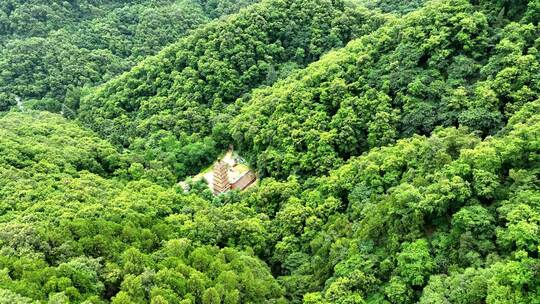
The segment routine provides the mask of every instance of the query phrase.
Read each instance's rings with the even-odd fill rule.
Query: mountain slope
[[[267,0],[200,27],[163,51],[100,87],[81,90],[82,102],[76,121],[52,113],[32,111],[24,102],[10,112],[0,113],[0,303],[145,303],[158,304],[175,303],[438,304],[540,303],[540,37],[540,1],[499,1],[433,0],[409,14],[402,14],[422,1],[368,1],[370,6],[395,11],[395,15],[382,15],[348,2],[324,0]],[[189,182],[189,190],[176,182],[215,160],[221,149],[232,143],[260,171],[259,182],[246,190],[214,195],[204,182]],[[196,10],[213,17],[248,3],[231,0],[200,0]],[[106,44],[115,42],[120,33],[89,35]],[[128,9],[116,11],[118,17],[141,16]],[[118,47],[117,52],[138,52],[133,46]]]
[[[339,47],[351,39],[377,28],[386,18],[346,2],[269,0],[252,6],[226,19],[217,21],[201,28],[167,48],[154,57],[149,58],[130,71],[98,88],[82,99],[78,118],[88,126],[115,144],[153,155],[155,160],[168,151],[161,140],[166,138],[167,145],[182,146],[198,143],[207,154],[212,154],[218,144],[225,146],[228,140],[222,128],[232,115],[225,112],[226,106],[256,87],[272,83],[290,70],[316,60],[326,51],[334,47]],[[181,169],[173,169],[174,164],[169,162],[168,166],[178,176],[183,176],[187,173]],[[178,160],[185,158],[181,153],[166,156],[181,164]],[[194,169],[199,161],[194,161],[190,169]]]
[[[268,267],[252,253],[262,251],[266,233],[263,224],[267,220],[244,205],[218,206],[202,196],[182,194],[178,189],[161,187],[145,180],[132,182],[106,176],[109,168],[121,165],[120,157],[111,145],[98,138],[91,132],[52,113],[10,113],[0,119],[0,186],[0,294],[7,296],[0,299],[1,304],[10,299],[47,301],[103,303],[111,299],[113,303],[143,303],[151,300],[171,303],[206,302],[219,297],[231,303],[278,300],[283,296],[283,290],[271,275]],[[130,167],[129,174],[137,174],[138,167]],[[194,224],[202,229],[193,230]]]
[[[538,291],[534,288],[540,279],[537,254],[538,239],[539,157],[538,133],[540,129],[538,113],[534,113],[503,135],[482,140],[465,129],[439,129],[430,137],[418,136],[398,141],[395,145],[372,150],[331,172],[328,176],[306,182],[301,190],[290,180],[276,184],[268,180],[248,199],[259,212],[265,212],[271,216],[272,255],[268,258],[276,275],[296,302],[315,303],[418,303],[530,303],[538,300]],[[517,281],[510,279],[510,273],[515,274]]]
[[[484,13],[482,7],[472,5],[465,1],[434,1],[422,9],[389,23],[373,33],[352,42],[347,47],[327,55],[317,62],[271,87],[253,91],[249,99],[238,105],[238,114],[230,123],[228,127],[237,146],[247,153],[263,174],[283,178],[291,174],[305,175],[325,173],[351,156],[358,155],[372,148],[393,143],[396,139],[418,134],[428,134],[438,126],[466,126],[479,131],[483,136],[494,133],[502,127],[510,116],[524,104],[540,97],[540,56],[537,51],[539,27],[529,23],[489,24],[490,17]]]
[[[9,36],[3,43],[4,47],[0,51],[0,110],[6,110],[15,104],[18,98],[28,108],[40,109],[55,112],[63,111],[66,116],[73,116],[73,110],[77,107],[81,88],[85,86],[94,86],[107,81],[130,68],[147,56],[155,54],[165,46],[176,41],[190,30],[224,14],[233,13],[255,1],[252,0],[233,1],[227,0],[212,1],[182,0],[153,0],[128,2],[118,1],[106,1],[98,3],[88,3],[81,1],[70,4],[55,3],[50,6],[41,6],[36,3],[17,3],[4,8],[10,28],[18,28],[19,19],[26,20],[36,31],[19,29],[18,32],[26,34]],[[0,34],[9,34],[9,29],[3,29],[0,24]]]

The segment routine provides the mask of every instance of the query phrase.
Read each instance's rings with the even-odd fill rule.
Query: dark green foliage
[[[267,0],[240,10],[251,1],[118,1],[18,2],[10,0],[0,3],[1,58],[0,108],[13,110],[0,113],[0,303],[148,303],[152,304],[183,303],[430,304],[458,304],[540,303],[540,107],[539,2],[487,0],[379,1],[311,1]],[[214,162],[219,152],[232,143],[259,173],[259,183],[248,189],[214,196],[205,183],[188,178],[189,190],[177,182]],[[184,37],[115,79],[116,75],[186,33]],[[205,22],[240,9],[238,14]],[[111,79],[99,87],[87,86]],[[20,17],[29,18],[27,28]]]
[[[32,113],[28,114],[10,114],[0,119],[1,182],[0,193],[0,241],[2,248],[0,255],[0,286],[26,297],[42,300],[58,296],[77,302],[99,298],[103,295],[114,296],[113,303],[144,302],[161,296],[173,304],[183,298],[206,299],[211,295],[244,302],[281,298],[283,292],[263,262],[255,258],[250,251],[262,252],[267,236],[265,225],[268,219],[244,205],[228,205],[217,207],[200,197],[182,195],[173,189],[166,189],[146,181],[130,182],[100,177],[110,171],[111,163],[119,163],[119,156],[110,145],[74,124],[52,114]]]
[[[385,12],[389,12],[399,14],[405,14],[418,9],[428,1],[422,0],[364,0],[364,4],[368,7],[373,8],[378,8]]]
[[[147,56],[155,54],[165,46],[175,41],[190,30],[223,14],[233,13],[241,7],[248,5],[251,1],[233,2],[217,2],[204,8],[197,1],[183,0],[156,0],[147,2],[139,1],[124,3],[120,1],[108,1],[89,4],[84,1],[74,4],[62,3],[57,1],[52,5],[27,3],[14,7],[7,5],[4,9],[9,16],[10,26],[5,25],[14,31],[10,37],[9,30],[2,31],[0,17],[0,34],[5,33],[8,39],[0,43],[3,47],[0,53],[0,110],[5,110],[14,105],[17,97],[29,107],[57,112],[64,110],[60,107],[69,91],[82,87],[100,84],[127,70]],[[49,103],[52,98],[57,107],[45,107],[43,103]],[[70,104],[75,111],[78,105]],[[24,25],[18,23],[25,19]]]
[[[494,29],[488,22],[489,18],[476,7],[463,0],[459,1],[437,1],[362,38],[352,42],[345,48],[329,54],[307,68],[296,73],[272,87],[255,90],[247,101],[241,103],[240,113],[229,124],[233,138],[238,147],[250,154],[251,161],[256,164],[262,174],[283,178],[291,174],[307,175],[324,173],[351,157],[375,147],[391,144],[397,139],[415,134],[429,134],[438,126],[466,126],[479,131],[483,136],[493,134],[503,126],[508,118],[524,104],[540,97],[540,56],[537,50],[539,29],[534,25],[513,23]]]
[[[372,151],[366,155],[352,161],[319,181],[317,190],[310,190],[287,202],[277,214],[274,227],[283,227],[282,219],[293,208],[303,211],[305,220],[298,223],[295,229],[280,233],[275,248],[275,259],[285,266],[291,258],[301,254],[310,258],[288,269],[284,281],[305,280],[326,286],[321,294],[311,294],[304,298],[314,302],[345,303],[355,294],[366,300],[383,297],[392,303],[412,303],[421,299],[422,303],[483,303],[529,303],[537,300],[537,291],[528,289],[522,284],[537,284],[539,276],[535,269],[539,266],[537,258],[538,242],[536,217],[538,213],[538,156],[530,157],[538,154],[538,114],[502,137],[489,139],[479,144],[478,139],[459,130],[451,129],[440,130],[429,139],[418,137],[398,142],[395,146]],[[330,197],[341,198],[339,211],[327,220],[324,214],[314,211],[324,206]],[[521,278],[511,281],[505,274],[513,271]],[[309,243],[310,247],[297,247],[298,243]],[[305,290],[309,291],[314,286],[307,286]],[[295,295],[299,291],[291,288]]]
[[[150,141],[157,136],[165,136],[173,141],[176,136],[176,146],[204,143],[209,151],[213,148],[205,143],[224,143],[229,138],[222,128],[235,113],[226,110],[226,105],[233,102],[253,88],[273,81],[281,71],[290,69],[290,65],[302,66],[315,60],[329,49],[342,46],[348,41],[379,26],[384,20],[381,16],[372,14],[365,9],[353,6],[347,2],[313,1],[304,2],[273,0],[252,6],[220,22],[210,23],[165,49],[156,56],[148,58],[129,72],[98,88],[82,99],[79,117],[84,123],[115,144],[143,153],[158,153],[161,148],[148,144],[144,147],[136,143]],[[184,158],[178,150],[173,157],[180,158]],[[170,169],[182,177],[184,172]],[[211,140],[203,138],[211,134],[215,137]],[[183,138],[191,138],[188,143]]]
[[[80,116],[83,121],[114,142],[126,146],[139,137],[146,137],[160,129],[206,135],[210,133],[214,118],[229,103],[265,81],[270,70],[281,70],[282,65],[292,62],[301,65],[314,61],[327,49],[341,46],[349,40],[375,27],[381,18],[372,20],[369,13],[340,2],[332,3],[325,1],[310,3],[283,1],[268,1],[250,8],[221,22],[209,24],[161,52],[158,56],[150,58],[129,72],[101,87],[82,101]]]
[[[45,2],[37,0],[28,1],[16,0],[7,0],[0,3],[0,45],[10,38],[19,37],[45,36],[51,31],[70,26],[74,23],[103,15],[109,9],[125,4],[128,1],[114,1],[108,0],[102,1],[84,0],[72,1],[68,2],[56,0]]]
[[[196,0],[200,5],[203,9],[206,15],[211,18],[218,18],[218,17],[234,13],[238,11],[242,8],[254,3],[254,0]]]

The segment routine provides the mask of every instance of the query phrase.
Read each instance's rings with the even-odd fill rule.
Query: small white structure
[[[179,182],[178,185],[182,188],[184,192],[188,192],[189,191],[191,187],[190,186],[187,182],[183,181]]]
[[[240,190],[241,191],[255,184],[257,178],[255,173],[246,165],[244,159],[236,154],[231,147],[222,158],[219,159],[213,164],[212,169],[198,175],[193,178],[194,181],[204,179],[212,191],[217,195],[228,191],[232,189]]]

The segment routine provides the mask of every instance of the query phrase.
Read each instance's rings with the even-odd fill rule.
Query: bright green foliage
[[[183,152],[161,157],[169,151],[161,143],[165,137],[169,144],[182,147],[188,145],[202,146],[205,155],[216,156],[213,152],[217,144],[224,145],[229,139],[225,126],[234,114],[234,108],[225,111],[226,106],[254,88],[263,84],[270,84],[293,67],[302,66],[317,59],[327,50],[343,46],[346,42],[379,26],[384,20],[381,16],[343,1],[295,1],[269,0],[252,6],[229,18],[206,25],[165,49],[156,56],[148,58],[130,71],[98,88],[82,99],[79,118],[87,125],[115,144],[146,154],[154,155],[153,159],[169,158],[164,162],[176,176],[183,176],[191,170],[199,168],[197,162],[205,165],[205,160],[198,157],[196,163],[183,163],[184,156]],[[173,169],[174,163],[184,165],[188,170]]]
[[[90,19],[103,14],[107,10],[123,4],[128,1],[113,1],[109,0],[101,1],[83,0],[68,2],[53,0],[45,3],[41,1],[34,0],[30,1],[12,0],[8,0],[0,2],[0,45],[10,38],[19,37],[46,36],[51,31],[67,27],[81,20]]]
[[[454,129],[441,130],[429,139],[419,137],[399,142],[395,146],[373,151],[353,161],[318,181],[316,190],[306,190],[295,199],[288,199],[273,221],[277,236],[273,259],[284,268],[282,281],[292,294],[303,294],[316,288],[317,281],[324,287],[323,292],[303,297],[306,302],[351,303],[353,296],[369,303],[377,303],[382,297],[393,303],[412,303],[420,299],[425,303],[532,303],[538,298],[536,289],[524,286],[536,286],[539,276],[537,272],[538,232],[538,136],[540,125],[537,114],[502,137],[489,139],[481,143],[475,137]],[[331,217],[316,211],[326,204],[325,196],[343,198]],[[282,218],[291,208],[301,209],[304,221],[292,222],[290,217]],[[494,190],[484,191],[486,182],[475,174],[478,170],[491,174],[489,185],[495,185]],[[299,293],[293,282],[311,282]],[[297,263],[289,263],[301,256],[305,257]],[[300,246],[309,243],[309,247]]]
[[[119,156],[114,148],[108,143],[100,139],[90,131],[82,129],[76,125],[57,116],[43,112],[26,115],[18,113],[10,113],[0,119],[0,148],[1,154],[0,159],[2,168],[8,170],[12,168],[27,174],[32,171],[44,173],[61,173],[65,172],[69,174],[84,170],[103,175],[111,173],[118,161]]]
[[[234,296],[236,303],[255,302],[262,302],[266,299],[276,299],[281,296],[282,290],[262,262],[253,257],[230,248],[219,249],[215,247],[206,246],[194,248],[187,239],[174,239],[167,242],[161,250],[154,253],[152,257],[147,257],[135,250],[129,250],[125,252],[124,259],[128,259],[133,255],[138,255],[142,259],[155,264],[159,271],[140,269],[130,273],[124,266],[124,272],[128,271],[117,295],[112,299],[112,303],[123,303],[127,300],[136,303],[147,303],[149,298],[151,302],[178,303],[182,299],[192,299],[199,303],[221,303],[221,299],[230,299]]]
[[[116,296],[112,302],[125,303],[123,298],[139,303],[162,298],[172,304],[184,298],[212,301],[216,295],[234,303],[280,298],[283,292],[263,262],[247,252],[263,252],[268,233],[265,228],[268,218],[241,204],[217,206],[202,197],[181,195],[174,189],[166,189],[146,181],[126,183],[122,180],[102,178],[110,175],[111,163],[119,163],[119,154],[107,143],[71,122],[52,114],[40,113],[17,114],[11,113],[0,119],[0,148],[2,155],[0,162],[0,212],[0,270],[0,286],[26,297],[38,300],[65,298],[72,302]]]
[[[539,29],[531,24],[512,23],[496,30],[501,33],[494,38],[487,16],[466,1],[436,1],[417,11],[351,43],[345,48],[329,54],[307,68],[296,73],[272,87],[254,91],[229,126],[233,137],[238,146],[250,154],[250,159],[263,174],[283,178],[290,174],[306,175],[326,173],[344,160],[375,147],[391,144],[397,139],[415,134],[429,134],[438,126],[467,126],[486,134],[494,134],[510,116],[525,104],[540,97],[540,56],[537,50]]]
[[[362,0],[362,2],[367,7],[380,9],[385,12],[390,12],[398,14],[403,14],[408,13],[417,9],[421,7],[427,1],[423,0]]]
[[[257,1],[251,0],[196,0],[198,4],[202,7],[204,11],[207,16],[213,19],[222,16],[234,13],[240,10],[240,9],[256,2]]]
[[[31,299],[24,297],[21,296],[15,293],[5,289],[0,289],[0,303],[5,304],[32,304],[37,302],[31,300]]]
[[[236,11],[251,1],[216,0],[191,2],[173,1],[111,2],[107,1],[23,2],[10,1],[0,4],[0,31],[13,60],[33,71],[21,75],[28,83],[7,79],[6,85],[36,93],[34,101],[25,100],[10,112],[0,113],[0,303],[142,303],[161,304],[172,303],[441,304],[540,303],[540,48],[540,1],[470,0],[392,1],[266,0],[202,26],[207,20]],[[216,196],[202,183],[191,183],[188,191],[176,183],[185,176],[198,173],[231,142],[260,174],[257,186]],[[187,31],[187,36],[100,87],[90,88],[66,75],[90,75],[99,84]],[[40,74],[41,58],[49,58],[74,73]],[[45,19],[29,19],[26,30],[15,17],[29,11],[44,12]],[[80,112],[69,112],[53,98],[37,96],[55,91],[75,110],[80,99]],[[105,59],[89,64],[86,55],[98,49]],[[57,114],[33,111],[31,107],[64,112],[72,121]],[[5,63],[0,77],[9,77],[11,65]],[[61,74],[63,83],[46,77]],[[23,63],[13,58],[30,54]]]
[[[3,47],[0,52],[0,110],[5,110],[14,105],[18,97],[26,107],[57,112],[63,111],[65,115],[72,116],[78,105],[81,87],[99,84],[107,81],[130,68],[145,57],[154,54],[192,29],[223,14],[232,13],[253,1],[249,0],[235,2],[227,1],[216,1],[211,3],[186,0],[154,0],[129,2],[117,1],[106,1],[99,3],[80,1],[76,4],[63,3],[55,0],[53,5],[40,5],[27,3],[14,7],[6,6],[4,14],[8,15],[9,28],[16,32],[10,38],[0,43]],[[0,35],[2,26],[0,17]],[[19,24],[23,19],[25,24]]]

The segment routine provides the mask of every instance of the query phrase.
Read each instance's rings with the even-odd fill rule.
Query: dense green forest
[[[0,303],[94,303],[211,304],[254,303],[357,304],[540,303],[540,1],[476,0],[274,0],[28,1],[6,0],[0,4],[0,295]],[[209,166],[231,144],[257,172],[258,184],[244,191],[233,190],[216,196],[204,182],[189,179]]]
[[[273,0],[253,5],[240,13],[220,22],[211,23],[196,30],[190,35],[169,46],[156,56],[148,58],[129,72],[124,74],[82,97],[78,116],[80,120],[116,145],[127,148],[137,154],[144,155],[145,162],[157,162],[174,177],[181,177],[196,172],[209,158],[213,159],[220,146],[229,143],[227,124],[234,114],[226,111],[226,107],[238,99],[249,95],[250,90],[261,85],[270,85],[290,72],[318,59],[325,51],[342,46],[349,40],[372,31],[383,23],[385,17],[349,2]]]
[[[101,1],[84,1],[41,3],[42,1],[10,1],[0,5],[0,71],[0,110],[5,110],[14,105],[18,99],[29,108],[59,112],[63,111],[70,115],[74,114],[73,109],[78,106],[78,99],[84,87],[95,85],[105,82],[124,72],[149,55],[153,55],[165,46],[185,35],[191,30],[220,16],[232,13],[253,2],[252,0],[223,0],[205,1],[199,0]]]

